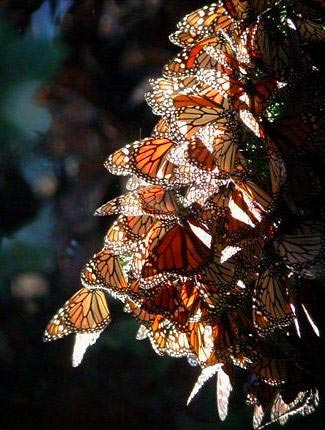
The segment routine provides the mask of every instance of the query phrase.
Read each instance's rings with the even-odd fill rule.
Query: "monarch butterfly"
[[[150,290],[150,295],[144,299],[140,308],[153,314],[158,314],[163,316],[172,321],[175,326],[181,329],[185,327],[188,321],[189,316],[185,309],[181,308],[181,304],[177,292],[177,288],[170,282],[165,282],[154,289],[155,291]]]
[[[153,138],[160,139],[169,138],[169,126],[166,120],[164,119],[160,119],[152,131],[151,135]]]
[[[271,72],[276,79],[284,79],[288,77],[293,67],[300,68],[301,54],[297,48],[296,44],[289,42],[289,38],[282,33],[279,29],[268,21],[267,21],[260,16],[256,23],[250,25],[247,29],[247,49],[252,59],[256,64],[267,72]]]
[[[247,102],[245,102],[249,110],[255,114],[261,114],[266,110],[269,105],[271,101],[271,97],[273,97],[278,87],[276,79],[272,76],[269,76],[263,79],[248,81],[244,87],[243,95],[238,97],[240,100],[246,96]]]
[[[105,236],[104,243],[104,247],[111,250],[115,254],[129,253],[137,249],[138,245],[155,221],[153,217],[147,215],[137,216],[128,216],[120,215],[112,225]]]
[[[232,119],[232,111],[228,110],[228,103],[224,98],[219,105],[219,103],[214,103],[210,102],[206,103],[204,98],[198,98],[194,99],[190,97],[185,97],[187,98],[180,99],[184,106],[178,109],[176,113],[176,122],[179,130],[187,139],[191,139],[199,130],[200,128],[212,123],[217,122],[223,118]]]
[[[122,214],[129,216],[152,215],[156,217],[175,217],[179,212],[179,206],[175,192],[170,190],[166,190],[159,185],[152,185],[154,186],[145,187],[116,198],[106,203],[96,210],[95,215],[101,215]]]
[[[271,97],[273,97],[277,89],[277,83],[275,79],[271,76],[257,81],[249,81],[244,85],[243,85],[241,90],[235,95],[238,99],[237,106],[248,110],[252,113],[256,115],[262,114],[266,110],[269,105],[271,101]]]
[[[290,306],[288,294],[286,291],[287,278],[283,275],[272,273],[272,270],[267,270],[258,277],[256,283],[254,293],[253,318],[255,326],[263,332],[269,333],[275,329],[285,327],[293,323],[294,315]]]
[[[273,404],[271,411],[271,419],[270,423],[279,422],[282,426],[286,423],[289,417],[298,414],[307,415],[313,412],[318,405],[319,401],[319,397],[318,390],[314,388],[296,393],[296,397],[290,403],[286,403],[283,399],[281,393],[278,392]]]
[[[199,92],[199,94],[180,94],[174,97],[173,100],[174,105],[176,108],[191,107],[210,107],[216,110],[221,110],[230,109],[230,105],[222,94],[217,90],[205,84],[202,84]]]
[[[253,420],[253,425],[254,429],[261,429],[273,423],[278,422],[282,425],[286,423],[289,417],[297,414],[306,415],[313,412],[319,401],[319,397],[317,389],[313,388],[305,391],[299,389],[298,387],[293,389],[293,391],[291,386],[290,400],[284,400],[289,388],[281,388],[281,390],[266,384],[259,382],[259,384],[250,388],[250,391],[247,397],[247,403],[255,405]],[[265,417],[267,412],[269,413],[269,417]]]
[[[217,373],[216,390],[216,395],[217,407],[220,420],[223,421],[227,418],[229,403],[229,399],[231,392],[233,388],[230,377],[232,374],[229,364],[227,367],[226,365],[227,372],[225,372],[222,367]]]
[[[200,139],[197,138],[188,143],[187,148],[185,152],[185,156],[189,162],[195,165],[204,170],[211,171],[215,170],[217,166],[215,159],[211,153]]]
[[[262,428],[260,427],[263,421],[264,415],[264,411],[262,406],[258,404],[254,406],[253,419],[253,429],[256,430]]]
[[[164,183],[168,187],[168,179],[173,175],[173,167],[171,163],[166,160],[166,155],[171,148],[176,144],[168,139],[145,138],[141,141],[134,143],[116,151],[111,155],[108,158],[105,163],[105,166],[111,173],[119,175],[128,175],[133,173],[150,183]]]
[[[123,297],[128,291],[128,285],[127,280],[120,263],[119,257],[113,254],[111,250],[107,249],[103,249],[92,257],[84,267],[81,273],[81,281],[85,287],[99,287],[107,289],[108,292],[114,296],[119,297]]]
[[[135,279],[146,278],[142,272],[143,267],[150,253],[152,248],[156,246],[159,242],[170,229],[177,224],[177,219],[169,220],[161,220],[155,219],[152,225],[149,229],[144,235],[143,240],[139,244],[132,257],[131,271]],[[160,275],[155,271],[147,274],[147,278],[151,278],[155,279],[155,275]]]
[[[91,333],[100,332],[110,323],[110,313],[104,292],[98,289],[82,288],[71,297],[58,311],[51,320],[47,326],[43,336],[43,341],[52,341],[72,333]]]
[[[200,277],[198,274],[197,279],[197,287],[200,293],[200,296],[204,299],[204,303],[208,305],[211,312],[220,312],[228,309],[228,299],[231,292],[231,287],[212,284],[208,278]]]
[[[240,253],[236,254],[233,259],[242,270],[247,273],[255,273],[258,271],[259,267],[264,251],[264,244],[265,242],[264,235],[258,234],[254,239],[246,241],[237,242],[237,245],[240,245],[241,248]]]
[[[185,109],[189,109],[189,112],[191,112],[191,108],[180,108],[177,112],[175,111],[173,115],[170,119],[170,133],[173,139],[180,142],[184,142],[184,136],[187,140],[191,140],[195,136],[207,142],[207,134],[203,135],[204,131],[211,125],[216,125],[216,129],[219,125],[221,128],[224,123],[234,120],[232,114],[218,115],[214,115],[210,108],[205,113],[211,112],[212,117],[211,122],[207,121],[206,125],[201,127],[197,125],[196,121],[192,121],[190,120],[183,122],[179,120],[179,114],[184,112]],[[198,118],[199,113],[195,111],[195,118]],[[212,135],[209,136],[212,137]]]
[[[177,25],[178,30],[169,36],[169,40],[176,45],[183,47],[190,47],[196,44],[201,40],[214,34],[220,30],[231,31],[234,24],[233,20],[228,15],[226,9],[218,4],[214,3],[215,4],[198,9],[184,17]]]
[[[253,421],[253,428],[258,429],[263,428],[262,424],[265,420],[265,413],[270,410],[274,399],[275,399],[278,388],[267,384],[263,382],[253,375],[250,375],[250,381],[252,381],[249,386],[246,398],[246,404],[254,406]]]
[[[190,322],[185,331],[178,330],[167,320],[161,320],[157,324],[153,324],[149,332],[149,338],[156,352],[161,355],[168,355],[174,357],[180,357],[184,356],[191,357],[195,357],[197,362],[203,364],[208,362],[213,352],[213,342],[211,334],[211,326],[198,322]]]
[[[151,107],[154,114],[162,116],[164,118],[168,117],[172,113],[174,109],[173,102],[173,98],[177,93],[181,87],[184,87],[181,82],[172,80],[173,79],[158,78],[160,79],[150,80],[148,81],[152,88],[152,91],[145,94],[145,99],[149,106]]]
[[[201,372],[189,396],[187,401],[187,405],[191,404],[190,403],[200,390],[207,381],[212,377],[220,370],[223,365],[223,363],[215,363],[215,362],[212,364],[208,364]],[[192,360],[195,358],[189,357],[188,358],[188,359]]]
[[[287,381],[288,377],[291,373],[296,371],[296,369],[290,369],[290,365],[292,367],[294,363],[284,358],[273,358],[272,356],[268,356],[259,359],[258,361],[249,366],[249,370],[255,374],[264,382],[270,385],[277,386],[283,385]]]
[[[145,240],[147,256],[144,261],[141,272],[142,276],[147,277],[165,271],[173,271],[186,273],[195,271],[208,261],[210,254],[211,235],[205,226],[197,222],[193,219],[188,219],[179,224],[168,226],[161,223],[156,223],[149,232]]]
[[[258,117],[242,106],[242,107],[239,112],[239,117],[243,124],[250,130],[259,138],[263,138],[263,131]]]
[[[189,141],[185,142],[170,151],[168,158],[174,165],[174,175],[170,182],[176,188],[183,188],[184,192],[179,198],[185,208],[193,203],[192,202],[197,200],[204,204],[205,200],[218,189],[219,185],[223,184],[229,180],[229,176],[224,172],[220,173],[214,158],[201,139],[196,138]],[[187,186],[186,191],[183,187]]]
[[[190,281],[180,282],[180,284],[178,287],[178,291],[182,305],[188,312],[194,316],[197,312],[198,307],[199,308],[201,300],[200,291],[198,287],[194,282]]]
[[[196,276],[202,285],[203,290],[206,290],[206,300],[208,299],[211,303],[215,302],[214,298],[215,289],[209,286],[213,285],[214,287],[225,286],[230,289],[233,284],[235,280],[236,273],[236,269],[235,264],[231,261],[227,261],[223,263],[220,262],[221,254],[220,245],[217,244],[213,250],[213,254],[210,262],[206,265],[198,272]],[[207,284],[207,288],[203,287]]]
[[[232,219],[235,219],[253,228],[260,222],[265,211],[259,204],[257,204],[252,195],[248,196],[246,192],[245,192],[240,188],[234,185],[229,201],[229,206],[231,218]],[[231,227],[231,221],[230,219],[229,224]],[[235,233],[234,229],[231,233]]]
[[[284,402],[280,393],[277,393],[276,397],[272,406],[271,415],[271,421],[274,422],[278,421],[281,425],[284,425],[287,421],[289,417],[288,412],[290,408],[288,404]]]
[[[276,251],[283,259],[289,266],[300,268],[306,265],[313,263],[320,253],[322,248],[321,246],[322,244],[321,236],[318,234],[313,234],[309,235],[285,235],[281,238],[277,239],[274,243],[274,247]]]
[[[210,221],[209,225],[212,226],[217,222],[219,231],[223,231],[224,238],[222,242],[228,245],[235,244],[244,237],[247,239],[250,233],[255,236],[255,229],[261,228],[264,221],[265,210],[263,210],[239,188],[232,183],[227,187],[221,187],[218,193],[214,193],[205,204],[204,208],[199,212],[204,220]]]
[[[215,67],[210,67],[200,68],[197,72],[197,74],[202,76],[216,69],[219,72],[231,76],[238,76],[240,70],[246,73],[253,70],[253,64],[245,47],[246,45],[245,41],[241,39],[237,40],[238,46],[234,46],[235,43],[232,37],[226,37],[223,33],[219,33],[219,38],[222,42],[218,44],[211,44],[204,47],[205,54],[211,57],[210,63],[216,62]],[[242,45],[239,51],[239,44]]]
[[[126,190],[130,191],[134,191],[142,187],[148,186],[148,183],[143,179],[138,177],[134,174],[132,174],[127,180],[125,186]]]
[[[211,56],[207,47],[213,48],[215,52],[219,51],[221,56],[223,52],[232,52],[231,46],[225,38],[213,36],[215,37],[209,37],[199,42],[193,47],[186,49],[184,49],[165,65],[163,69],[163,76],[167,78],[172,78],[187,77],[195,75],[200,69],[212,69],[216,68],[224,71],[224,67],[218,65],[218,60],[217,56]]]
[[[150,327],[154,324],[159,324],[157,323],[165,318],[163,316],[157,313],[153,313],[149,311],[144,309],[138,301],[127,298],[126,301],[126,305],[124,310],[128,313],[132,314],[136,319],[142,326],[146,327],[147,334],[149,334]]]
[[[263,213],[270,209],[271,205],[272,205],[273,201],[272,197],[265,191],[256,184],[256,183],[249,179],[243,180],[240,176],[236,175],[231,175],[232,179],[235,184],[237,189],[241,191],[244,199],[248,202],[250,201],[254,205],[256,210],[255,214],[259,211]]]
[[[194,100],[199,100],[203,97],[207,98],[204,103],[213,105],[214,102],[219,103],[222,101],[222,97],[219,91],[212,88],[204,82],[193,75],[176,79],[166,79],[162,78],[150,81],[153,90],[145,95],[147,101],[155,114],[165,117],[169,117],[172,115],[176,108],[180,108],[187,104],[186,101],[188,97]]]
[[[186,209],[196,202],[202,206],[210,195],[211,196],[218,188],[219,184],[223,184],[227,179],[226,174],[220,174],[217,170],[210,172],[201,168],[197,165],[178,159],[178,153],[175,159],[175,165],[178,164],[175,168],[175,177],[173,181],[170,181],[178,187],[183,187],[184,194],[181,198],[181,202],[185,209],[184,214],[189,213],[191,209]]]
[[[318,116],[312,114],[296,113],[292,114],[289,112],[288,114],[270,123],[265,123],[266,131],[271,139],[278,147],[281,152],[285,155],[286,159],[291,158],[298,152],[296,150],[303,151],[320,150],[319,142],[320,144],[319,136],[322,136],[324,132],[324,122],[322,122]]]
[[[149,290],[141,304],[142,309],[153,314],[157,314],[162,315],[174,323],[177,328],[181,329],[185,329],[190,319],[194,319],[196,314],[202,314],[198,312],[201,306],[201,302],[199,292],[193,283],[189,282],[169,281],[168,280]]]
[[[186,332],[181,331],[176,329],[172,324],[168,323],[168,320],[164,320],[151,331],[149,333],[149,338],[152,346],[156,352],[160,355],[168,355],[172,357],[180,357],[187,356],[192,354],[192,350],[190,346]]]
[[[271,76],[257,80],[256,78],[250,79],[245,75],[241,75],[240,78],[236,78],[225,73],[213,70],[209,70],[205,71],[201,71],[200,75],[204,81],[213,87],[218,89],[223,95],[232,101],[235,108],[240,109],[246,109],[255,114],[260,114],[266,109],[277,88],[277,81]]]
[[[214,192],[212,196],[210,196],[202,206],[193,208],[193,209],[197,211],[201,219],[209,224],[214,225],[216,221],[220,223],[220,218],[224,218],[228,214],[229,210],[229,202],[231,195],[232,191],[232,187],[226,186],[220,186],[218,193]]]
[[[146,335],[149,338],[153,348],[158,355],[169,355],[173,357],[181,357],[193,353],[190,347],[186,332],[181,331],[174,327],[173,323],[161,315],[154,315],[144,310],[138,305],[130,301],[129,302],[130,311],[133,315],[141,324],[145,326],[147,330]]]
[[[233,18],[237,21],[245,21],[253,19],[255,14],[255,17],[274,5],[276,4],[276,0],[261,0],[263,1],[257,0],[222,0],[221,4],[222,3],[224,7]]]
[[[222,3],[225,9],[227,10],[231,17],[237,21],[243,21],[247,20],[251,11],[249,1],[245,0],[223,0]]]
[[[325,38],[325,29],[323,24],[307,19],[306,18],[302,19],[296,15],[294,19],[294,24],[299,34],[299,36],[302,42],[323,41]]]
[[[275,150],[269,150],[268,153],[269,165],[271,184],[272,195],[273,197],[278,195],[281,189],[281,188],[285,181],[287,175],[286,172],[286,168],[283,160],[279,152]]]
[[[228,173],[234,170],[235,161],[239,158],[241,158],[238,147],[240,130],[238,124],[235,120],[226,118],[221,118],[212,124],[208,124],[198,131],[197,138],[202,140],[207,148],[213,155],[216,163],[220,171],[228,172]]]
[[[214,338],[215,351],[220,360],[224,361],[226,363],[238,365],[243,368],[247,368],[254,359],[260,354],[254,340],[248,336],[252,329],[252,323],[245,315],[244,313],[237,310],[233,311],[229,311],[223,315],[219,322],[217,331]]]
[[[193,355],[193,351],[190,345],[187,333],[188,327],[181,329],[176,328],[173,322],[159,314],[156,315],[146,311],[139,305],[129,302],[130,310],[133,315],[146,329],[144,338],[148,337],[155,352],[159,355],[168,355],[174,357],[179,357]]]
[[[213,332],[212,327],[208,324],[203,323],[199,322],[190,323],[189,332],[189,340],[191,347],[198,362],[203,365],[210,362],[212,356],[214,360],[214,345]]]

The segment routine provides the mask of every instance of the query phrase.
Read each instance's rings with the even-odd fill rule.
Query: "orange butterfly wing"
[[[144,178],[156,179],[169,179],[173,172],[173,165],[164,158],[168,152],[174,145],[172,141],[168,139],[150,139],[150,138],[145,141],[144,145],[139,148],[134,156],[135,172],[140,171],[144,176]]]
[[[263,358],[260,358],[257,363],[254,363],[251,367],[250,365],[250,370],[254,373],[263,381],[268,384],[273,385],[280,385],[284,383],[287,379],[290,372],[289,369],[290,364],[293,365],[288,360],[284,359],[280,359],[274,358],[267,357]]]
[[[156,217],[173,217],[178,213],[179,207],[175,192],[171,190],[166,190],[159,185],[154,185],[147,187],[141,188],[135,191],[127,193],[106,203],[96,210],[95,215],[101,215],[122,214],[130,216],[153,215]]]
[[[223,30],[227,31],[231,29],[234,21],[227,14],[225,8],[217,4],[212,4],[212,5],[201,8],[187,15],[177,24],[178,30],[170,36],[171,42],[182,47],[188,47],[192,46],[211,34],[215,34],[218,30]]]
[[[93,256],[93,257],[85,266],[81,273],[81,282],[87,287],[107,288],[108,291],[113,294],[123,294],[127,289],[127,280],[122,269],[118,256],[113,255],[111,250],[107,249],[103,249],[103,250]]]
[[[217,166],[215,159],[213,156],[200,139],[196,139],[191,142],[188,145],[185,155],[191,163],[206,171],[210,171],[214,170]]]
[[[175,192],[173,191],[166,190],[157,184],[156,186],[149,187],[139,190],[138,194],[143,208],[146,212],[156,216],[159,215],[173,215],[179,213],[179,207],[176,196]]]
[[[136,142],[132,145],[128,145],[109,156],[105,163],[105,166],[111,173],[121,175],[128,175],[133,173],[149,182],[156,182],[168,180],[173,175],[173,165],[166,160],[166,155],[170,149],[175,145],[171,140],[164,138],[146,138],[139,142]]]
[[[290,325],[293,321],[294,316],[290,304],[288,295],[286,291],[286,278],[280,275],[276,275],[267,270],[259,278],[256,283],[254,294],[253,315],[254,324],[260,330],[268,333],[277,328],[281,328]]]
[[[104,245],[105,248],[110,249],[117,254],[125,253],[133,251],[137,248],[139,243],[143,238],[155,221],[152,217],[147,215],[137,216],[128,216],[120,215],[110,228],[105,236]]]
[[[189,282],[181,283],[175,280],[168,280],[163,282],[156,287],[150,289],[150,294],[147,293],[141,305],[142,308],[152,313],[162,315],[171,321],[180,329],[185,329],[189,321],[189,319],[193,317],[201,306],[201,302],[199,292],[195,285]]]
[[[56,314],[49,323],[44,333],[43,340],[46,341],[50,341],[55,340],[72,333],[85,333],[101,331],[107,326],[110,321],[110,314],[104,291],[94,289],[82,288],[72,296]]]
[[[142,274],[145,276],[150,276],[163,271],[180,271],[185,272],[194,271],[200,268],[208,259],[210,255],[210,249],[191,229],[189,224],[186,226],[176,225],[164,234],[163,236],[154,247],[150,249],[148,258],[145,262],[142,268]]]

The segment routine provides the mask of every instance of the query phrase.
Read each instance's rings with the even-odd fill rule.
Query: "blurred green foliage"
[[[0,96],[0,107],[1,152],[9,151],[10,155],[20,158],[26,156],[37,147],[39,140],[38,132],[46,132],[46,125],[49,120],[45,111],[34,104],[33,99],[35,92],[41,83],[53,76],[66,52],[64,46],[59,40],[53,41],[45,39],[35,38],[30,33],[22,34],[7,25],[0,14]],[[26,130],[30,131],[26,136]]]
[[[15,275],[26,272],[43,272],[48,271],[51,267],[53,259],[52,258],[52,250],[47,246],[37,245],[31,245],[21,242],[16,241],[9,247],[4,247],[0,249],[0,265],[1,269],[0,274],[0,291],[9,278],[10,279]]]
[[[53,41],[34,37],[29,30],[23,34],[7,24],[4,17],[0,14],[0,159],[3,164],[0,168],[6,167],[7,173],[1,172],[2,185],[6,188],[0,190],[4,194],[0,200],[3,205],[5,201],[7,205],[5,212],[1,211],[0,240],[2,235],[12,234],[11,228],[7,231],[7,224],[20,226],[32,218],[26,214],[25,208],[36,204],[33,198],[33,194],[26,184],[24,189],[21,184],[22,178],[11,177],[20,163],[24,163],[28,159],[35,158],[43,140],[42,136],[47,130],[50,119],[48,112],[36,104],[34,99],[36,93],[42,84],[52,77],[58,69],[66,50],[60,40]],[[18,273],[34,271],[45,272],[49,270],[52,253],[48,244],[31,245],[14,238],[11,242],[0,249],[0,288],[7,285],[10,279]],[[21,193],[25,193],[28,202],[24,200]],[[14,217],[21,218],[16,222],[12,221]],[[36,213],[36,208],[29,213]]]

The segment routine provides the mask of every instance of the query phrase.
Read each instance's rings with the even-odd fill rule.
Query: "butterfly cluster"
[[[93,256],[81,272],[82,288],[58,311],[46,328],[43,340],[51,341],[72,333],[76,335],[72,364],[79,364],[87,347],[95,342],[110,321],[106,293],[123,302],[124,309],[139,322],[137,340],[148,338],[157,354],[188,358],[190,365],[201,367],[201,373],[190,396],[189,402],[209,378],[216,375],[218,413],[223,421],[227,416],[229,400],[238,367],[248,374],[247,403],[253,406],[253,427],[258,430],[274,420],[284,424],[291,414],[310,414],[318,404],[318,393],[313,376],[298,347],[303,328],[308,322],[316,335],[320,334],[308,310],[308,282],[324,277],[324,209],[321,205],[324,189],[324,105],[322,72],[315,65],[314,48],[324,40],[325,30],[319,17],[321,5],[316,2],[264,0],[223,0],[197,10],[182,19],[169,39],[182,50],[163,67],[163,77],[150,81],[152,89],[146,96],[147,103],[160,118],[150,136],[119,149],[107,158],[105,166],[111,173],[128,177],[126,193],[104,204],[96,212],[96,216],[117,215],[116,219],[106,234],[102,250]]]

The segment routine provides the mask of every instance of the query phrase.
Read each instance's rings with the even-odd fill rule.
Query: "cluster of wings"
[[[238,366],[248,373],[247,403],[254,407],[253,425],[256,430],[274,421],[284,424],[290,415],[311,413],[318,404],[318,393],[311,370],[302,359],[297,340],[301,334],[301,326],[308,322],[317,336],[319,332],[308,309],[309,282],[324,276],[324,209],[320,207],[323,193],[324,131],[322,76],[314,62],[313,47],[323,41],[325,33],[319,17],[321,5],[318,1],[224,0],[199,9],[183,18],[169,39],[182,50],[163,67],[163,77],[151,81],[152,90],[146,95],[147,102],[160,118],[150,136],[119,149],[107,158],[105,166],[111,173],[128,177],[126,193],[101,206],[95,213],[101,216],[115,214],[117,218],[106,234],[103,247],[85,266],[81,274],[82,287],[56,314],[45,329],[44,341],[52,341],[72,333],[77,334],[72,363],[78,366],[87,347],[93,343],[111,321],[106,293],[125,303],[123,308],[139,322],[138,340],[148,338],[157,354],[187,358],[190,364],[201,368],[202,372],[190,396],[189,402],[208,378],[217,375],[217,402],[220,419],[225,420]]]

